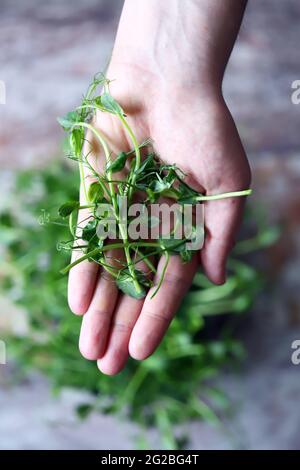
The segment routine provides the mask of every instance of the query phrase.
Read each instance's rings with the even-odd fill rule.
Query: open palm
[[[205,202],[205,243],[203,249],[188,264],[183,264],[179,257],[172,255],[162,285],[156,296],[151,299],[155,283],[159,279],[163,264],[159,262],[154,285],[144,299],[137,300],[119,292],[113,279],[99,270],[98,264],[83,262],[71,269],[69,280],[69,304],[74,313],[83,315],[80,339],[80,349],[84,357],[91,360],[97,360],[99,369],[106,374],[116,374],[123,368],[129,355],[140,360],[149,356],[159,344],[191,283],[199,262],[212,283],[222,284],[225,280],[225,267],[228,254],[234,243],[235,236],[242,214],[244,197]],[[140,142],[149,137],[153,139],[155,150],[163,162],[177,165],[186,175],[186,182],[196,190],[209,195],[246,189],[250,182],[250,170],[235,125],[220,93],[204,95],[198,90],[177,90],[164,88],[152,81],[150,76],[136,69],[115,65],[107,75],[116,79],[111,85],[111,92],[126,112],[130,124]],[[113,151],[129,150],[133,145],[115,116],[99,113],[96,125],[106,137]],[[101,169],[103,156],[90,138],[94,154],[94,165]]]

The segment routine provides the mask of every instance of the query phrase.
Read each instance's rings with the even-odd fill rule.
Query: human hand
[[[202,193],[213,194],[248,189],[250,181],[249,166],[234,123],[221,94],[219,78],[209,66],[202,68],[206,73],[199,74],[190,88],[185,84],[183,78],[173,81],[169,80],[169,71],[162,77],[152,65],[141,65],[141,61],[133,57],[125,59],[121,48],[115,50],[107,75],[116,80],[110,84],[111,93],[121,105],[127,114],[129,123],[134,130],[139,142],[150,136],[154,142],[154,148],[163,161],[170,164],[174,163],[185,172],[187,184]],[[204,248],[188,263],[184,265],[178,257],[172,256],[162,285],[155,297],[151,299],[154,287],[150,290],[145,299],[137,300],[119,293],[113,280],[99,271],[97,265],[89,262],[80,263],[71,270],[69,280],[69,304],[75,314],[84,314],[80,337],[80,349],[85,358],[97,360],[100,371],[114,375],[124,367],[129,354],[135,359],[146,359],[159,344],[183,297],[190,285],[199,261],[210,280],[218,284],[225,282],[225,265],[241,218],[244,200],[239,197],[205,203],[205,223],[206,231]],[[131,149],[131,143],[118,121],[112,115],[100,114],[96,124],[106,137],[114,151]],[[101,167],[101,156],[94,146],[95,164]],[[158,278],[162,268],[161,261],[158,266]],[[172,69],[177,67],[173,62]]]

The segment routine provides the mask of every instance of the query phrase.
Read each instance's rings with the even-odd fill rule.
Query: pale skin
[[[177,164],[187,175],[188,184],[205,194],[215,194],[246,189],[250,187],[250,171],[247,159],[233,120],[223,98],[221,89],[224,71],[239,28],[246,2],[233,0],[171,0],[164,2],[157,0],[126,0],[121,19],[111,61],[106,76],[114,80],[110,87],[111,93],[119,102],[125,111],[129,122],[140,142],[149,137],[153,139],[155,149],[164,162]],[[184,265],[178,257],[172,255],[163,284],[155,297],[150,299],[155,286],[151,289],[145,299],[137,300],[118,292],[113,280],[99,270],[96,264],[84,262],[71,269],[69,280],[69,306],[74,313],[83,316],[79,345],[81,353],[88,359],[96,361],[101,372],[111,375],[121,372],[130,354],[136,360],[144,360],[153,353],[161,341],[200,264],[209,279],[216,284],[224,284],[226,277],[226,261],[233,245],[243,212],[244,198],[231,198],[205,203],[205,219],[206,233],[204,247],[190,263]],[[133,148],[130,140],[115,116],[103,114],[97,116],[97,125],[115,151]],[[102,157],[98,148],[93,159],[99,167]],[[162,259],[158,265],[158,277],[163,264]]]

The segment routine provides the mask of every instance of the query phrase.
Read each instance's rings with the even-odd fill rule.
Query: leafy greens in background
[[[2,247],[0,270],[2,292],[27,310],[30,331],[27,337],[9,337],[10,351],[24,371],[31,369],[40,370],[48,376],[55,390],[68,386],[91,392],[91,400],[78,406],[77,413],[82,419],[95,410],[124,416],[140,424],[143,429],[153,426],[160,432],[162,448],[175,449],[184,445],[173,430],[176,424],[185,423],[194,418],[201,418],[213,422],[218,422],[216,410],[225,402],[222,393],[209,385],[209,380],[233,360],[243,356],[243,350],[239,342],[226,333],[230,328],[213,328],[221,314],[239,314],[249,309],[262,285],[262,279],[255,269],[240,259],[232,258],[230,262],[230,274],[224,286],[214,286],[199,272],[176,317],[172,323],[167,336],[155,355],[143,362],[130,360],[125,370],[116,377],[108,377],[100,374],[95,364],[80,358],[78,351],[78,336],[81,319],[69,312],[66,300],[66,278],[59,275],[64,256],[69,257],[55,241],[65,239],[68,229],[67,224],[54,223],[61,200],[70,201],[70,208],[66,205],[62,210],[69,212],[79,195],[73,190],[78,186],[77,177],[68,167],[55,163],[46,169],[25,171],[18,174],[12,189],[14,196],[0,212],[0,243]],[[248,253],[274,242],[278,234],[275,229],[261,225],[252,239],[239,242],[236,252]],[[230,316],[224,315],[225,325],[230,325]],[[147,445],[144,441],[141,446]]]

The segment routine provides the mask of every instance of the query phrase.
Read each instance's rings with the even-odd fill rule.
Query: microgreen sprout
[[[143,298],[153,285],[152,277],[156,272],[155,264],[159,257],[164,256],[165,262],[161,276],[153,290],[155,295],[161,286],[171,255],[179,255],[184,263],[191,259],[193,252],[189,247],[193,233],[196,229],[195,222],[189,236],[177,240],[172,229],[168,234],[160,235],[159,240],[145,239],[133,240],[128,235],[128,228],[131,218],[126,218],[125,224],[122,218],[121,203],[122,198],[126,198],[128,209],[132,203],[138,200],[146,214],[145,224],[152,225],[154,217],[147,216],[150,205],[164,198],[181,206],[188,204],[193,207],[211,200],[250,195],[251,189],[214,195],[199,194],[184,182],[184,173],[174,164],[163,164],[155,153],[151,138],[139,143],[123,109],[110,93],[109,85],[110,81],[102,74],[95,76],[81,104],[75,110],[58,119],[59,123],[68,134],[71,152],[69,157],[78,162],[81,186],[85,201],[82,205],[77,201],[67,201],[59,208],[59,215],[64,218],[68,218],[72,240],[63,244],[64,249],[75,250],[82,249],[82,255],[63,269],[62,273],[66,273],[74,266],[85,260],[96,262],[114,278],[118,288],[126,294],[138,299]],[[114,154],[106,138],[95,125],[95,113],[108,113],[113,115],[120,123],[132,144],[132,149],[123,149],[119,154]],[[89,162],[90,153],[85,154],[87,134],[92,135],[99,143],[106,160],[106,164],[101,175]],[[102,229],[108,229],[109,221],[107,212],[100,212],[100,208],[109,204],[111,208],[110,215],[117,227],[117,240],[107,243]],[[76,223],[78,212],[82,209],[89,209],[90,214],[84,223]],[[114,249],[124,254],[117,259],[110,258],[107,253]],[[93,182],[88,186],[85,169],[91,175]],[[147,270],[141,270],[139,266],[142,261]],[[122,178],[114,177],[117,172],[122,172]]]

